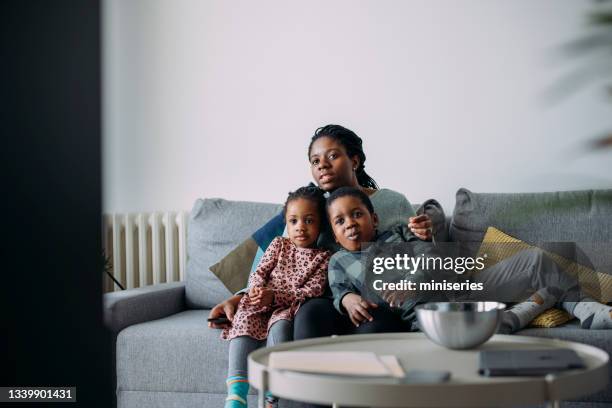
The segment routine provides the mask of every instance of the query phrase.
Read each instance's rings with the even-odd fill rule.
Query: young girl
[[[226,408],[243,408],[247,406],[246,398],[249,386],[247,379],[247,357],[250,352],[265,345],[269,346],[292,339],[292,321],[300,305],[308,298],[322,295],[326,285],[327,269],[330,252],[315,248],[321,225],[325,220],[325,201],[322,190],[315,187],[302,187],[288,196],[283,210],[286,222],[288,238],[276,237],[265,252],[255,272],[250,275],[248,294],[242,297],[231,325],[223,330],[221,337],[230,340]],[[271,397],[267,400],[274,406],[275,400]]]

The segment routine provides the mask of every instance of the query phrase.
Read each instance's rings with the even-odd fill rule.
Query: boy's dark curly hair
[[[375,212],[371,201],[367,195],[361,190],[357,188],[351,187],[341,187],[331,192],[326,201],[326,209],[328,209],[335,200],[347,196],[354,197],[360,200],[366,207],[371,215]]]

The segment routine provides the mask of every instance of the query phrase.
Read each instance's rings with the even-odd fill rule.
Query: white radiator
[[[108,214],[103,216],[103,238],[104,252],[112,267],[111,272],[116,280],[120,282],[126,289],[142,287],[147,285],[184,280],[187,257],[186,246],[188,212],[164,212],[129,214]],[[121,290],[105,273],[104,280],[104,291]]]

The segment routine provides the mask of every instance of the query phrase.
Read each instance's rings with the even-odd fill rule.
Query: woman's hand
[[[417,216],[408,218],[408,227],[419,239],[424,240],[430,240],[432,237],[433,224],[428,214],[422,214]]]
[[[253,287],[249,292],[249,296],[251,303],[255,306],[268,306],[272,304],[274,299],[274,291],[271,289],[263,287]]]
[[[349,293],[342,298],[341,302],[353,324],[358,327],[362,322],[368,321],[372,321],[373,318],[368,311],[371,308],[376,308],[379,306],[376,304],[368,301],[364,299],[360,296],[354,293]]]
[[[209,318],[227,317],[232,322],[236,311],[238,305],[243,295],[236,295],[229,298],[213,307],[209,315]],[[211,322],[208,322],[208,326],[212,328],[221,329],[232,325],[228,323],[219,324]]]

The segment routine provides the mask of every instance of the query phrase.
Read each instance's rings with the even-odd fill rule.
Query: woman
[[[366,157],[362,147],[362,140],[352,131],[339,125],[328,125],[317,129],[309,144],[308,155],[313,179],[321,189],[330,192],[340,187],[346,186],[359,188],[368,195],[379,217],[379,229],[384,230],[400,220],[407,220],[409,227],[415,235],[424,240],[431,239],[433,222],[427,214],[416,216],[409,202],[402,194],[386,189],[379,189],[377,184],[365,171]],[[336,334],[376,332],[392,326],[391,322],[386,322],[377,316],[374,306],[365,302],[361,306],[364,316],[369,316],[370,321],[354,328],[347,317],[338,313],[334,307],[331,298],[327,296],[308,300],[299,310],[294,320],[294,339],[300,339],[325,336]],[[232,322],[238,304],[243,295],[239,294],[231,297],[212,308],[209,318],[213,318],[226,316]],[[334,241],[330,230],[323,233],[319,245],[333,247]],[[224,328],[227,324],[208,323],[211,328]]]

